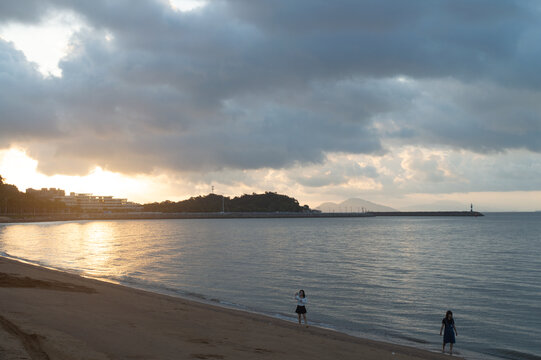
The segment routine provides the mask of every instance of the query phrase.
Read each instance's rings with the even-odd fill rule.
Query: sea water
[[[456,353],[471,359],[541,359],[541,213],[495,213],[480,217],[391,217],[357,218],[139,220],[117,221],[83,221],[0,225],[0,254],[42,265],[166,294],[189,297],[296,321],[294,293],[303,287],[309,299],[307,307],[309,322],[359,336],[440,351],[442,340],[438,333],[446,310],[453,310],[458,331]]]

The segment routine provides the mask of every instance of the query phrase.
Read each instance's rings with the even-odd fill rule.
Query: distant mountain
[[[357,198],[351,198],[340,203],[328,202],[321,204],[315,209],[325,212],[359,212],[363,210],[367,211],[378,212],[399,211],[393,208],[378,204],[365,200]]]

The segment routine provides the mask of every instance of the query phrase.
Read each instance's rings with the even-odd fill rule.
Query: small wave
[[[187,296],[191,298],[195,298],[205,300],[210,300],[206,298],[205,295],[198,293],[188,291],[184,291],[176,289],[178,290],[174,291],[179,294],[181,294]]]
[[[66,269],[58,267],[54,267],[46,263],[39,261],[29,259],[12,255],[6,252],[0,251],[0,257],[3,257],[7,259],[14,260],[19,262],[44,268],[52,270],[60,271],[74,274],[78,275],[82,275],[82,272],[72,269]]]
[[[490,355],[496,356],[500,358],[514,360],[541,360],[541,356],[539,356],[532,354],[518,351],[514,350],[494,348],[487,351]]]
[[[219,303],[230,306],[234,306],[236,304],[229,302],[217,299]]]
[[[401,343],[404,343],[405,340],[407,344],[408,343],[422,344],[424,345],[431,344],[431,342],[424,339],[412,336],[405,335],[401,333],[397,332],[388,329],[383,333],[385,334],[385,338],[389,338],[397,340]]]
[[[127,285],[125,286],[136,285],[143,285],[145,284],[140,284],[144,281],[136,277],[129,275],[123,275],[113,276],[111,275],[105,276],[89,274],[85,274],[86,277],[90,277],[95,279],[113,283],[118,284]]]
[[[415,343],[422,344],[430,344],[430,342],[426,340],[418,338],[408,336],[400,335],[394,335],[394,337],[405,340]]]

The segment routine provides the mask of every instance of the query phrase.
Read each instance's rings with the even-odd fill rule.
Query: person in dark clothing
[[[442,320],[442,324],[440,330],[440,337],[442,334],[442,330],[444,330],[443,336],[443,340],[442,353],[446,352],[445,351],[445,346],[448,342],[450,345],[450,353],[452,356],[453,347],[455,340],[455,335],[458,336],[457,330],[455,324],[452,311],[447,311],[445,316]]]

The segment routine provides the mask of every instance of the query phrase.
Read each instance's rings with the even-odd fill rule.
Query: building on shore
[[[26,190],[26,194],[34,196],[40,198],[49,199],[49,200],[57,198],[64,197],[65,195],[65,191],[61,189],[51,188],[43,188],[39,190],[36,190],[31,188],[27,188]]]
[[[51,189],[43,188],[40,190],[26,189],[26,193],[30,195],[54,201],[57,200],[63,202],[69,209],[84,212],[115,212],[138,211],[142,211],[142,206],[136,203],[130,202],[126,199],[120,198],[115,198],[112,196],[100,196],[89,193],[79,193],[71,192],[67,197],[64,190],[52,188]]]

